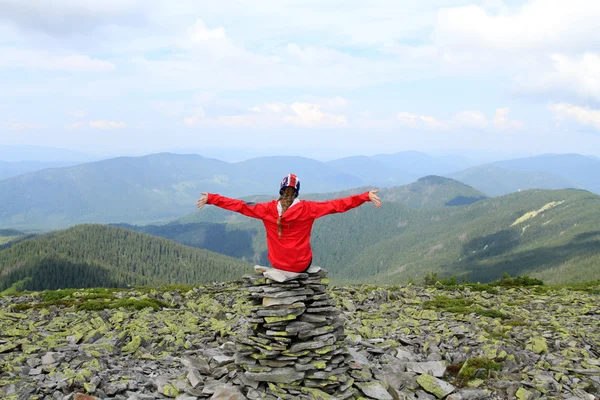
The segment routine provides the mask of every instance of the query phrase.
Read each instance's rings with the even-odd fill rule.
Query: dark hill
[[[187,284],[234,280],[238,279],[247,271],[248,265],[240,260],[207,251],[184,246],[165,239],[159,238],[125,229],[100,225],[81,225],[63,231],[59,231],[26,240],[0,251],[0,291],[5,290],[16,284],[21,289],[37,290],[73,287],[117,287],[147,285],[156,285],[168,283],[183,283]]]

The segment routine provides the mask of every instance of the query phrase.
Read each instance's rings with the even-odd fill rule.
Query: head
[[[282,224],[281,220],[283,215],[288,209],[291,205],[296,197],[298,196],[300,188],[300,182],[296,175],[292,174],[287,174],[283,179],[280,186],[280,196],[278,200],[280,203],[282,208],[282,212],[277,221],[278,225],[278,231],[279,237],[282,237]]]

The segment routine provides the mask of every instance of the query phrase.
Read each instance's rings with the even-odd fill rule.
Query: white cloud
[[[495,127],[499,129],[512,128],[517,129],[522,127],[523,123],[519,121],[514,120],[510,120],[508,116],[510,112],[509,106],[504,108],[500,108],[496,110],[494,117],[493,123]]]
[[[548,57],[548,62],[534,69],[529,69],[517,76],[517,84],[525,91],[542,92],[561,91],[574,93],[585,98],[590,98],[600,101],[600,53],[585,53],[580,56],[570,56],[558,54],[554,54]]]
[[[402,124],[411,127],[417,127],[419,122],[420,118],[419,116],[411,113],[405,112],[401,112],[396,115],[396,119]]]
[[[552,104],[548,107],[554,114],[556,119],[559,121],[566,120],[574,120],[581,124],[591,126],[600,131],[600,110],[591,109],[591,108],[577,106],[566,103],[558,103],[556,104]]]
[[[273,113],[280,113],[288,109],[289,107],[288,105],[281,103],[267,103],[265,104],[264,104],[263,108]],[[259,107],[260,109],[260,106],[256,106]]]
[[[203,107],[198,106],[193,109],[192,114],[191,116],[184,119],[184,124],[188,126],[195,126],[201,124],[203,121],[205,116],[205,112],[203,108]]]
[[[345,125],[348,123],[346,115],[336,115],[322,111],[319,105],[315,104],[296,102],[291,105],[290,108],[296,114],[291,116],[285,117],[285,120],[295,125],[310,127],[317,126],[336,126]]]
[[[433,36],[437,44],[449,48],[477,48],[488,51],[495,50],[512,53],[522,51],[554,51],[576,52],[600,45],[600,31],[596,29],[600,14],[600,3],[595,0],[529,0],[523,5],[513,10],[492,14],[481,6],[473,5],[441,9],[438,13]]]
[[[103,130],[114,129],[119,129],[124,128],[127,126],[125,122],[112,121],[102,120],[96,120],[94,121],[89,121],[89,126],[93,129],[99,129]]]
[[[81,122],[75,122],[67,125],[66,128],[71,129],[78,129],[83,127],[87,125],[85,122]]]
[[[35,129],[40,129],[44,126],[36,123],[32,123],[19,121],[11,121],[9,122],[4,123],[5,128],[12,131],[19,131]]]
[[[0,47],[0,68],[23,68],[45,70],[52,70],[72,72],[84,72],[111,71],[116,68],[114,64],[108,61],[92,58],[86,55],[75,54],[73,55],[56,55],[44,50],[36,51],[18,49],[6,47]]]
[[[214,29],[207,28],[202,20],[198,19],[196,23],[192,27],[188,29],[188,34],[190,38],[193,42],[197,42],[217,40],[227,40],[227,36],[223,27],[219,27]]]
[[[455,114],[455,121],[457,125],[470,128],[475,128],[482,129],[488,127],[488,122],[485,116],[482,112],[478,111],[463,111]]]
[[[184,123],[189,126],[206,125],[219,125],[239,127],[273,127],[291,125],[310,128],[317,127],[323,127],[344,126],[348,124],[347,116],[342,114],[324,111],[321,103],[295,102],[290,104],[282,103],[269,102],[251,107],[244,113],[236,115],[222,115],[214,117],[206,117],[203,112],[198,112],[193,116],[185,119]],[[335,103],[340,101],[335,99],[323,99],[323,103],[329,104],[331,102]]]
[[[449,124],[440,121],[432,116],[420,115],[414,114],[407,112],[401,112],[396,115],[396,118],[400,123],[402,125],[413,128],[422,128],[436,130],[443,129],[447,128]]]
[[[493,11],[477,5],[464,6],[441,9],[438,13],[432,35],[435,52],[428,45],[416,47],[422,51],[427,50],[430,60],[451,74],[488,75],[495,71],[515,77],[514,82],[518,91],[541,93],[560,91],[575,94],[582,97],[600,99],[600,52],[593,49],[600,49],[600,29],[596,29],[600,16],[600,2],[593,0],[528,0],[521,6],[510,8],[502,6]]]

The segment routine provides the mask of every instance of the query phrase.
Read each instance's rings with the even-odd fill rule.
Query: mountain
[[[434,173],[448,175],[464,166],[464,160],[429,156],[419,152],[404,152],[389,155],[381,154],[369,157],[352,157],[326,162],[300,157],[261,157],[235,163],[230,163],[197,155],[183,155],[164,153],[140,157],[123,157],[60,168],[46,169],[17,176],[0,181],[0,226],[22,229],[48,230],[66,227],[81,223],[120,223],[137,224],[164,223],[192,212],[201,191],[222,194],[231,197],[262,195],[271,198],[277,195],[281,178],[292,171],[300,177],[302,184],[302,193],[334,193],[355,188],[394,187]],[[551,188],[569,187],[600,191],[600,162],[594,158],[575,155],[545,156],[509,161],[449,176],[460,179],[487,194],[504,194],[509,191],[534,187]],[[554,169],[559,169],[569,176],[555,174]],[[473,199],[457,199],[458,205]],[[549,171],[531,171],[527,169],[543,168]],[[463,197],[481,197],[481,194]]]
[[[328,191],[344,189],[361,184],[360,179],[340,172],[322,162],[298,157],[267,157],[233,164],[194,155],[157,154],[143,157],[123,157],[57,169],[51,169],[30,173],[0,181],[0,225],[12,227],[34,227],[38,229],[53,229],[70,226],[78,223],[95,222],[109,223],[118,222],[132,223],[165,221],[193,211],[201,190],[231,196],[238,196],[260,193],[277,195],[280,179],[291,171],[296,171],[302,177],[302,191]]]
[[[353,156],[330,161],[327,164],[339,170],[360,178],[362,182],[368,182],[376,186],[385,186],[405,184],[410,182],[415,179],[415,174],[410,172],[404,171],[368,156]]]
[[[588,190],[595,193],[600,194],[600,161],[597,157],[574,154],[550,154],[502,161],[474,167],[458,172],[446,175],[447,176],[464,182],[491,196],[503,195],[516,191],[536,188],[545,189],[553,189],[576,188]]]
[[[600,216],[600,196],[581,190],[529,190],[494,198],[485,198],[472,188],[452,180],[436,177],[426,177],[408,186],[381,190],[383,204],[380,210],[367,204],[347,213],[325,217],[315,222],[311,241],[315,256],[314,263],[328,268],[337,282],[344,283],[370,282],[402,283],[421,280],[426,273],[437,273],[442,276],[456,275],[465,279],[485,282],[497,279],[506,272],[512,275],[529,274],[553,283],[600,279],[600,232],[597,227]],[[180,220],[179,222],[226,223],[229,229],[247,229],[254,238],[253,245],[256,260],[265,261],[266,245],[262,223],[212,206]],[[313,196],[335,198],[349,193],[341,192],[336,194]],[[467,187],[469,191],[458,191]]]
[[[561,176],[580,186],[584,189],[596,193],[600,193],[600,160],[595,157],[585,156],[577,154],[548,154],[534,157],[516,159],[503,161],[494,163],[495,165],[516,171],[541,172],[553,174]]]
[[[413,151],[406,151],[393,154],[380,154],[371,156],[371,159],[378,161],[386,165],[390,168],[409,172],[412,177],[410,180],[429,175],[444,175],[464,169],[466,165],[463,160],[458,158],[438,157],[434,157],[424,153]]]
[[[203,250],[185,246],[163,239],[125,229],[100,225],[80,225],[67,230],[50,233],[22,241],[0,251],[0,292],[12,287],[27,290],[39,290],[72,287],[123,287],[129,285],[158,285],[166,282],[190,284],[239,279],[248,269],[249,265],[240,260]]]
[[[522,190],[533,189],[531,188],[548,189],[581,188],[580,186],[559,175],[545,172],[523,171],[517,171],[501,167],[493,164],[474,167],[448,176],[465,183],[480,190],[484,193],[490,196],[499,196]]]
[[[0,161],[0,180],[1,180],[20,175],[27,173],[50,168],[60,168],[75,165],[75,162],[55,162],[33,161],[22,161],[14,162]]]
[[[286,157],[259,157],[233,164],[235,168],[235,176],[246,182],[252,182],[253,187],[249,185],[244,188],[244,195],[255,194],[263,194],[274,195],[278,193],[282,177],[290,173],[296,174],[301,179],[301,189],[304,193],[319,192],[329,192],[359,186],[365,182],[349,173],[335,169],[326,163],[308,158],[300,157],[284,156]]]

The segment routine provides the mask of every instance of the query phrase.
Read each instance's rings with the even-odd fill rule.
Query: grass
[[[36,304],[26,303],[16,304],[10,307],[14,311],[24,311],[30,309],[36,309],[47,308],[51,306],[64,307],[74,307],[79,311],[92,311],[96,310],[124,308],[130,310],[140,310],[149,307],[155,310],[170,306],[161,300],[153,299],[118,299],[114,297],[114,293],[124,289],[104,288],[92,288],[90,289],[65,289],[49,291],[43,291],[41,298],[42,302]]]
[[[485,358],[469,358],[461,367],[456,377],[456,385],[463,388],[471,379],[484,379],[489,378],[491,371],[500,371],[502,368],[502,364]]]
[[[469,314],[474,313],[478,315],[493,318],[509,319],[509,316],[499,311],[475,307],[475,303],[473,300],[462,298],[451,298],[447,296],[438,296],[433,300],[427,301],[422,304],[425,309],[436,309],[457,314]]]
[[[85,311],[94,311],[108,309],[113,309],[124,308],[130,310],[141,310],[149,307],[155,310],[155,311],[162,308],[168,307],[168,304],[162,301],[155,299],[144,299],[140,300],[136,299],[122,299],[113,302],[109,301],[101,301],[97,300],[87,301],[81,304],[77,308],[78,311],[84,310]]]

